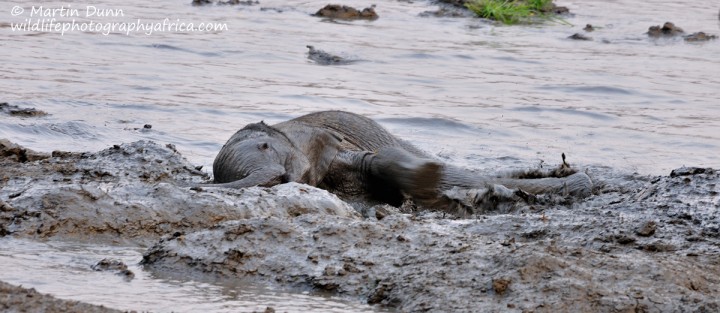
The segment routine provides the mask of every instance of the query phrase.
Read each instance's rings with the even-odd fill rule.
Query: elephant
[[[575,196],[587,196],[592,192],[593,182],[586,173],[565,170],[565,177],[526,178],[488,177],[474,174],[465,169],[438,161],[411,144],[396,137],[376,122],[365,116],[343,111],[322,111],[305,115],[273,125],[267,125],[263,121],[247,125],[232,135],[217,155],[213,163],[214,183],[203,186],[235,188],[258,186],[268,187],[288,182],[298,182],[325,189],[346,200],[384,203],[397,206],[410,199],[424,207],[444,209],[454,202],[448,200],[446,191],[459,188],[468,189],[496,186],[504,188],[524,199],[530,196],[546,193],[567,194]]]

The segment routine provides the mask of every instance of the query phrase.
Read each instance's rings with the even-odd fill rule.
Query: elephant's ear
[[[340,150],[340,146],[343,139],[340,135],[332,131],[321,129],[317,129],[317,133],[313,138],[314,146],[321,148],[319,149],[310,150],[308,157],[311,160],[315,160],[315,164],[314,169],[308,172],[308,183],[315,186],[321,182],[327,173]]]
[[[323,180],[336,156],[340,150],[343,138],[334,132],[323,128],[315,127],[301,123],[291,121],[280,124],[278,128],[291,143],[293,148],[293,153],[290,154],[285,164],[287,181],[292,181],[309,184],[315,186]]]
[[[331,165],[341,148],[341,143],[343,139],[339,134],[328,130],[318,128],[314,128],[309,148],[306,152],[306,154],[311,163],[311,167],[309,171],[306,172],[303,179],[306,183],[314,186],[318,184],[323,180]]]

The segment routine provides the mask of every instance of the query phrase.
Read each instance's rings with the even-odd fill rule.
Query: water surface
[[[269,306],[280,312],[374,312],[378,310],[356,301],[299,293],[290,293],[267,287],[255,286],[240,282],[221,281],[193,280],[188,277],[166,277],[145,272],[138,263],[142,258],[143,249],[128,247],[53,242],[41,243],[28,240],[0,238],[0,262],[3,266],[0,276],[0,280],[17,285],[34,288],[43,293],[49,293],[59,298],[77,300],[122,310],[134,310],[142,312],[263,312]],[[123,261],[135,275],[131,281],[110,271],[94,271],[91,266],[106,258]]]
[[[333,22],[310,16],[327,2],[262,0],[260,5],[193,7],[189,1],[35,1],[17,0],[0,3],[0,51],[5,55],[0,73],[1,101],[46,111],[51,115],[39,118],[0,117],[0,136],[39,151],[66,150],[99,150],[118,143],[144,139],[173,144],[192,162],[210,169],[214,156],[230,135],[246,124],[263,120],[271,124],[317,110],[346,110],[374,117],[395,133],[448,162],[489,171],[559,163],[563,151],[571,163],[582,166],[602,165],[648,174],[664,174],[683,165],[720,167],[717,157],[720,146],[720,41],[688,44],[681,39],[650,39],[644,34],[648,27],[670,21],[690,32],[720,33],[717,1],[679,1],[599,0],[557,1],[575,13],[565,18],[572,26],[557,23],[507,27],[472,18],[418,17],[421,12],[438,8],[426,1],[353,1],[356,8],[377,4],[378,21]],[[182,307],[191,310],[235,310],[245,305],[261,310],[266,302],[282,304],[278,297],[260,301],[255,294],[247,298],[216,285],[193,282],[172,282],[150,277],[132,265],[140,277],[128,285],[108,273],[88,273],[87,265],[98,258],[96,248],[136,265],[141,251],[103,247],[83,248],[32,243],[8,244],[2,251],[3,279],[62,296],[120,308],[155,309],[187,298]],[[35,5],[47,8],[72,7],[82,11],[87,5],[123,11],[123,16],[76,18],[96,22],[169,21],[226,23],[227,31],[205,32],[160,31],[151,35],[84,32],[13,31],[10,24],[25,21]],[[307,59],[307,45],[361,61],[342,66],[320,66]],[[105,284],[84,289],[65,287],[28,274],[37,271],[77,287],[90,282]],[[594,41],[574,41],[566,38],[590,23],[599,29],[588,34]],[[112,283],[131,293],[112,299],[102,292]],[[298,295],[296,305],[316,305],[320,300]],[[11,12],[18,5],[25,13],[13,17]],[[57,17],[58,21],[70,22],[74,17]],[[51,272],[48,259],[59,264]],[[348,311],[364,308],[344,307]]]
[[[375,3],[380,17],[377,21],[333,22],[309,16],[326,3],[321,1],[292,2],[268,0],[253,6],[192,7],[189,1],[126,1],[82,2],[22,1],[0,4],[3,22],[1,50],[8,56],[0,74],[4,101],[45,110],[52,115],[42,119],[2,118],[0,135],[39,150],[96,150],[120,142],[145,138],[175,143],[191,161],[209,166],[222,143],[237,129],[250,122],[275,122],[316,110],[343,109],[386,120],[385,125],[434,154],[446,153],[465,166],[500,168],[509,165],[497,160],[512,156],[521,162],[518,166],[530,166],[541,159],[558,163],[560,152],[566,152],[574,163],[608,165],[657,175],[682,165],[717,166],[716,154],[720,145],[720,125],[717,112],[720,62],[720,42],[689,44],[680,39],[650,39],[644,34],[649,26],[671,21],[688,31],[718,32],[717,4],[710,1],[558,1],[575,13],[565,19],[574,26],[559,24],[505,27],[470,18],[421,18],[418,14],[436,7],[424,1],[357,1],[352,4],[360,8]],[[149,36],[142,34],[57,33],[12,31],[6,23],[23,21],[33,6],[84,8],[89,5],[123,11],[124,17],[87,17],[96,22],[142,20],[146,21],[223,22],[229,30],[209,33],[157,32]],[[306,45],[366,61],[344,66],[319,66],[306,58]],[[589,23],[597,27],[591,43],[565,39]],[[15,18],[7,13],[16,5],[26,8],[25,13]],[[142,133],[134,129],[152,123],[152,132]],[[416,118],[427,118],[427,123],[413,123]]]

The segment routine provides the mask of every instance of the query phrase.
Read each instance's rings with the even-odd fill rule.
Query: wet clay
[[[49,295],[39,293],[34,288],[28,289],[8,284],[4,282],[0,282],[0,311],[9,313],[16,312],[36,312],[53,313],[76,312],[99,313],[119,313],[125,311],[116,310],[100,306],[93,305],[75,301],[58,299]]]
[[[369,303],[397,308],[403,311],[488,311],[514,308],[538,312],[581,311],[710,311],[720,309],[720,302],[715,296],[720,290],[720,221],[717,183],[720,179],[716,171],[709,170],[686,176],[650,178],[608,172],[610,182],[587,202],[547,206],[527,206],[510,214],[488,215],[466,220],[449,220],[433,214],[419,215],[392,214],[377,221],[350,219],[334,216],[304,215],[293,219],[263,218],[226,222],[204,231],[164,239],[145,254],[143,262],[148,268],[160,271],[192,271],[242,279],[253,279],[276,285],[314,290],[361,298]]]
[[[540,197],[530,204],[520,200],[503,210],[491,210],[462,219],[432,211],[412,211],[412,203],[396,209],[383,205],[370,208],[364,219],[354,208],[326,191],[293,182],[269,188],[254,187],[237,190],[183,187],[206,179],[172,147],[141,140],[91,153],[55,153],[45,158],[20,163],[15,154],[0,158],[0,235],[27,238],[152,245],[142,259],[146,270],[187,276],[203,275],[248,281],[290,290],[304,290],[341,296],[403,311],[501,311],[510,308],[537,312],[580,311],[717,311],[720,307],[720,213],[720,173],[710,168],[681,168],[666,176],[644,176],[591,166],[587,172],[598,184],[592,195],[582,200],[561,195]],[[111,260],[96,266],[114,271]]]
[[[121,242],[150,244],[162,235],[178,233],[210,227],[221,221],[279,214],[283,216],[299,215],[314,212],[347,216],[359,216],[352,207],[326,191],[294,184],[286,184],[270,188],[248,188],[240,190],[191,188],[182,186],[206,178],[206,174],[198,171],[170,146],[164,147],[151,142],[140,141],[135,143],[118,145],[95,153],[80,153],[54,152],[52,157],[22,162],[25,149],[10,145],[11,149],[0,150],[0,162],[3,170],[0,174],[0,233],[33,238],[60,238],[98,242]]]

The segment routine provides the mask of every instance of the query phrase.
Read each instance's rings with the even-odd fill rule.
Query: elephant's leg
[[[563,177],[552,177],[533,179],[521,179],[503,178],[495,180],[495,183],[504,185],[509,188],[516,188],[532,194],[549,194],[570,195],[580,197],[584,197],[591,194],[594,185],[592,179],[586,174],[582,172],[578,172],[569,176]]]
[[[483,176],[468,172],[467,170],[449,165],[444,165],[442,171],[442,178],[440,184],[442,190],[448,190],[453,187],[466,188],[483,188],[490,184],[499,184],[512,189],[518,189],[531,194],[543,194],[552,193],[562,195],[582,196],[587,196],[592,193],[593,183],[591,179],[587,174],[580,172],[564,177],[552,177],[532,179],[526,179],[493,177]]]
[[[346,196],[369,195],[370,199],[394,205],[399,206],[408,195],[415,199],[423,199],[436,198],[441,174],[441,164],[431,160],[419,158],[400,148],[384,148],[377,152],[361,151],[345,151],[339,154],[333,162],[328,173],[325,177],[321,186],[326,189],[336,191]]]
[[[396,188],[406,194],[411,196],[417,200],[436,198],[441,177],[442,164],[432,160],[417,157],[400,148],[389,147],[380,150],[370,158],[368,166],[370,177],[374,180],[378,180],[383,182],[392,188]]]
[[[469,175],[465,176],[454,176],[452,181],[457,184],[452,186],[447,184],[448,167],[445,167],[442,185],[442,192],[436,201],[426,201],[423,205],[427,207],[447,212],[460,217],[467,217],[473,214],[491,212],[508,212],[513,210],[517,204],[522,202],[532,204],[537,200],[535,195],[544,194],[570,195],[580,197],[591,195],[593,182],[586,173],[576,173],[569,176],[559,178],[551,177],[547,178],[529,179],[495,178]]]

